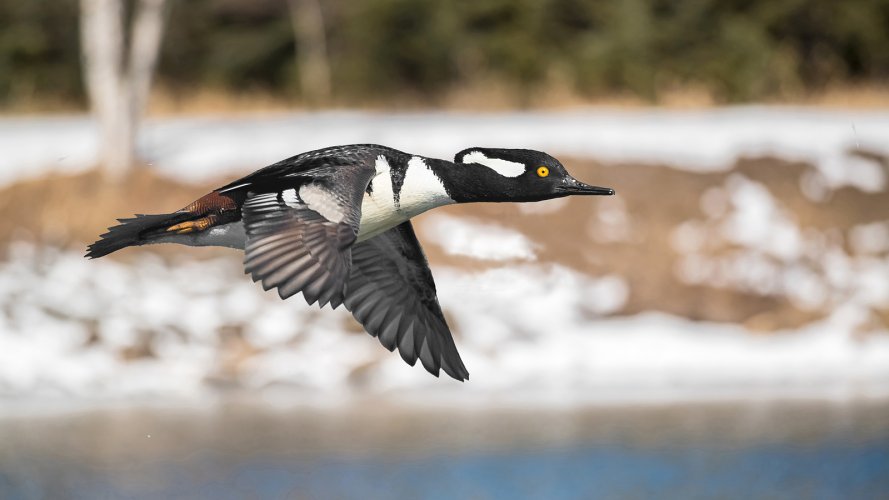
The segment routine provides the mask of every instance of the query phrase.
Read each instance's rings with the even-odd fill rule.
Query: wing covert
[[[344,288],[351,263],[351,247],[357,237],[363,193],[374,172],[372,163],[333,166],[328,165],[296,178],[281,182],[277,190],[261,192],[249,192],[241,210],[247,236],[245,248],[245,271],[256,281],[261,281],[265,290],[276,288],[282,299],[302,292],[309,305],[317,301],[321,307],[329,302],[335,309],[342,303]]]

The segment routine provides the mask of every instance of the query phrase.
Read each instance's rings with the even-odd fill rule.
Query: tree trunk
[[[292,21],[296,45],[297,61],[299,67],[301,94],[311,104],[320,104],[326,102],[329,98],[331,89],[329,64],[327,52],[324,18],[320,0],[289,0]]]
[[[135,163],[138,128],[145,110],[151,82],[159,51],[162,37],[165,0],[140,0],[134,17],[128,55],[124,60],[125,36],[122,0],[81,0],[81,40],[85,79],[93,112],[99,127],[99,160],[107,173],[114,178],[120,178]]]
[[[158,59],[163,33],[165,4],[167,0],[141,0],[134,23],[130,47],[129,66],[129,75],[131,98],[132,116],[140,118],[144,115],[152,80]]]

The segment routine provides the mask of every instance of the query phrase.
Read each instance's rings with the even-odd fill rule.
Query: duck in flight
[[[558,160],[543,152],[521,149],[470,148],[457,153],[453,162],[409,154],[379,145],[344,145],[306,152],[268,166],[209,193],[180,210],[168,214],[142,215],[120,220],[88,248],[87,258],[98,258],[129,246],[159,243],[175,243],[193,246],[221,246],[245,250],[244,271],[267,290],[275,288],[282,300],[301,292],[309,304],[344,306],[367,331],[391,351],[397,348],[403,360],[413,366],[418,358],[426,370],[437,376],[441,370],[461,382],[470,376],[461,359],[437,298],[434,280],[409,219],[435,207],[469,202],[532,202],[574,195],[613,195],[612,189],[584,184],[572,177]]]

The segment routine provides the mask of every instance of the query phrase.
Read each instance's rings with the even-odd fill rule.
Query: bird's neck
[[[475,163],[456,163],[444,160],[430,159],[429,164],[430,168],[440,180],[449,197],[457,203],[486,202],[504,202],[515,201],[519,193],[514,192],[515,188],[505,181],[502,176],[491,169]]]

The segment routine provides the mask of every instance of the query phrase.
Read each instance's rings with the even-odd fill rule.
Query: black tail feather
[[[177,212],[170,214],[144,215],[138,213],[134,218],[118,219],[120,225],[109,227],[107,232],[101,235],[99,240],[88,246],[86,257],[92,259],[101,257],[126,247],[145,244],[150,241],[152,237],[162,233],[166,228],[194,217],[186,212]]]

